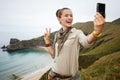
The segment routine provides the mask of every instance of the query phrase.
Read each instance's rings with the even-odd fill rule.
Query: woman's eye
[[[70,17],[73,17],[73,15],[70,15]]]
[[[65,17],[74,17],[72,15],[66,14]]]
[[[68,17],[67,13],[65,16],[66,17]]]

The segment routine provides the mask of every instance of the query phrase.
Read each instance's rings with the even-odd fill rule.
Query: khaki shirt
[[[74,76],[78,70],[79,65],[78,61],[79,55],[79,50],[82,44],[83,47],[89,47],[92,45],[90,44],[89,44],[87,40],[87,36],[85,36],[83,32],[80,30],[78,30],[74,28],[73,29],[72,27],[71,32],[68,37],[63,46],[58,56],[58,45],[56,42],[55,47],[55,54],[54,63],[52,65],[52,70],[57,73],[64,75],[72,75]]]

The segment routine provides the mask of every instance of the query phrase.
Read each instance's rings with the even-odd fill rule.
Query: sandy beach
[[[22,77],[22,80],[38,80],[50,69],[50,65],[49,65],[45,67],[32,73],[26,75]]]

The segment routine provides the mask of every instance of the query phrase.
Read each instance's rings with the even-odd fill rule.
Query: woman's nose
[[[72,16],[68,16],[69,19],[73,19],[73,17]]]

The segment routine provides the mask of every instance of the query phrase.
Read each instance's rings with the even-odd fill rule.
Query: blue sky
[[[55,15],[56,10],[63,7],[69,7],[73,11],[74,21],[73,23],[77,22],[81,22],[92,21],[96,12],[96,2],[97,4],[98,0],[0,0],[0,31],[20,31],[37,32],[43,34],[46,27],[50,27],[52,30],[53,31],[57,30],[61,27],[60,26]],[[120,0],[99,0],[99,2],[106,3],[106,21],[112,21],[118,18],[120,18],[120,9],[119,11]]]

